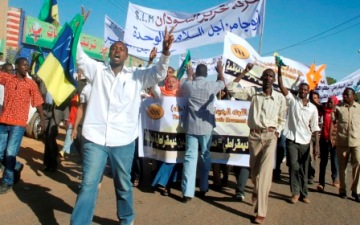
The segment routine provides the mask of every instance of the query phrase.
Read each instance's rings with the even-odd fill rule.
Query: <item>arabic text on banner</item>
[[[141,126],[139,134],[139,156],[151,158],[170,163],[182,162],[184,157],[185,143],[185,132],[181,125],[187,108],[187,101],[185,98],[165,97],[163,100],[150,98],[146,99],[142,104],[141,109]],[[213,132],[211,150],[212,162],[228,164],[232,165],[249,166],[248,138],[249,130],[247,125],[248,111],[251,102],[243,101],[237,101],[224,100],[215,102],[215,109],[216,127]]]
[[[253,37],[262,33],[262,24],[264,20],[265,0],[253,0],[251,1],[229,1],[219,5],[194,14],[174,12],[148,8],[129,3],[126,23],[124,40],[134,46],[146,46],[146,48],[151,48],[154,46],[161,50],[161,43],[163,39],[165,26],[169,29],[176,25],[176,29],[174,33],[175,41],[172,48],[175,52],[178,49],[187,49],[209,44],[223,42],[225,31],[232,32],[245,38]]]

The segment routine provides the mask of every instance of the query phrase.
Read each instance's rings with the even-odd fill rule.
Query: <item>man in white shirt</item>
[[[315,158],[319,153],[319,137],[318,133],[320,130],[318,123],[318,111],[315,105],[310,102],[308,98],[309,90],[309,85],[305,83],[301,83],[299,86],[298,95],[294,96],[284,87],[282,79],[281,66],[278,66],[278,82],[282,93],[286,99],[288,107],[288,117],[285,125],[284,134],[286,138],[287,164],[289,166],[290,174],[290,187],[292,194],[291,201],[294,205],[299,199],[305,203],[310,203],[308,196],[308,168],[310,157],[310,143],[312,135],[314,132],[315,140]]]
[[[142,69],[125,67],[124,63],[128,56],[128,50],[125,44],[120,41],[114,43],[110,48],[109,55],[110,61],[109,65],[105,65],[89,58],[84,52],[79,44],[77,54],[77,60],[78,68],[82,69],[85,75],[91,84],[91,94],[88,101],[82,133],[84,138],[83,153],[83,177],[82,186],[77,199],[71,219],[71,225],[87,225],[91,224],[98,190],[98,185],[108,158],[111,165],[115,189],[117,205],[117,215],[121,225],[128,225],[133,224],[134,218],[132,186],[130,173],[134,155],[135,145],[134,141],[138,134],[138,125],[139,111],[141,100],[140,92],[144,89],[155,85],[166,77],[169,60],[171,46],[174,40],[172,33],[175,27],[173,27],[169,32],[165,29],[163,40],[162,54],[158,63],[151,67]]]

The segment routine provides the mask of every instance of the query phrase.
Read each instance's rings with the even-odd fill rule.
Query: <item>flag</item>
[[[77,85],[77,83],[74,77],[76,54],[77,47],[82,27],[84,21],[82,16],[79,13],[70,23],[66,23],[59,33],[59,34],[51,51],[40,68],[38,72],[39,77],[42,79],[47,89],[50,93],[53,98],[56,105],[60,106],[75,89]]]
[[[191,60],[190,51],[188,51],[186,56],[185,57],[185,58],[180,67],[178,70],[177,75],[177,79],[180,80],[184,74],[186,70],[187,66],[190,61],[191,64]]]
[[[60,23],[59,20],[58,9],[57,0],[45,0],[45,1],[40,11],[38,18],[39,20],[47,22],[52,24],[57,27],[58,27]]]
[[[43,54],[42,50],[40,46],[38,46],[39,50],[39,52],[35,52],[32,56],[30,67],[31,75],[33,75],[37,74],[38,71],[41,66],[45,60]]]

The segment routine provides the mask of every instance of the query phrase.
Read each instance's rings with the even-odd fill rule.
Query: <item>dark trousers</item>
[[[143,172],[142,174],[143,168],[143,164],[142,159],[143,158],[139,157],[138,148],[138,137],[135,141],[135,146],[134,157],[132,165],[131,176],[131,180],[133,183],[136,179],[138,182],[142,180]]]
[[[57,159],[59,150],[58,147],[56,140],[58,133],[58,126],[62,118],[62,111],[55,109],[52,109],[48,110],[44,110],[46,128],[44,136],[45,140],[44,160],[44,164],[46,168],[52,170],[56,170],[58,165]]]
[[[338,160],[335,146],[331,146],[331,145],[330,141],[326,140],[325,138],[321,137],[320,140],[320,164],[319,183],[320,185],[325,186],[325,177],[329,154],[330,152],[331,168],[331,174],[332,180],[333,182],[338,179]]]
[[[284,156],[286,156],[286,139],[285,134],[284,136],[282,132],[280,136],[280,137],[277,142],[276,155],[276,163],[274,171],[273,176],[275,180],[280,180],[281,176],[281,164],[283,160]]]
[[[286,139],[287,163],[289,167],[290,181],[290,188],[293,196],[301,194],[299,195],[303,198],[308,196],[308,170],[309,158],[310,144],[300,144],[288,139]]]
[[[249,177],[250,171],[251,170],[247,167],[234,166],[233,169],[236,179],[236,185],[235,192],[238,193],[239,193],[245,196],[245,189],[247,181]]]

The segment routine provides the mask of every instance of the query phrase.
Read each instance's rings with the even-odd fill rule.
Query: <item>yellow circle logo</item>
[[[231,48],[232,53],[237,57],[241,59],[245,59],[249,58],[250,54],[246,48],[241,45],[232,45]]]
[[[163,108],[158,104],[155,103],[151,104],[147,107],[146,111],[148,116],[152,119],[157,120],[163,117],[164,113],[164,112]]]

